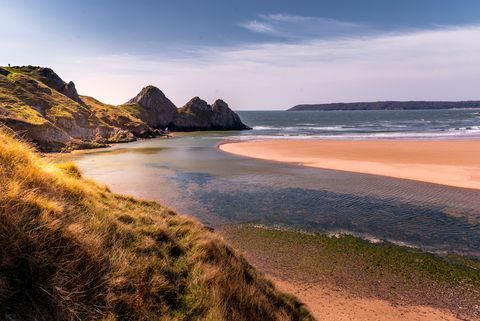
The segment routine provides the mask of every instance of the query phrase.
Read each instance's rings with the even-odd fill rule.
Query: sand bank
[[[330,140],[304,140],[300,141],[288,140],[268,140],[221,144],[219,148],[225,152],[250,157],[268,160],[298,164],[306,166],[401,178],[466,188],[480,189],[480,140],[374,140],[352,141]]]

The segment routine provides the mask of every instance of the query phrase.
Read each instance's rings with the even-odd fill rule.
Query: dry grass
[[[274,320],[312,320],[305,308],[292,297],[280,293],[241,257],[234,252],[221,238],[190,219],[176,214],[161,205],[111,193],[107,188],[84,178],[74,164],[54,165],[39,157],[27,146],[2,131],[0,135],[0,272],[0,320]]]
[[[49,121],[53,123],[62,118],[67,119],[74,119],[74,115],[79,113],[88,118],[90,111],[85,107],[52,89],[35,79],[30,77],[26,74],[17,72],[11,74],[7,77],[0,77],[0,107],[15,113],[17,117],[29,122],[34,123]]]
[[[0,75],[0,122],[20,133],[27,139],[36,144],[39,150],[47,152],[99,147],[109,143],[126,142],[135,140],[139,137],[144,138],[159,136],[161,133],[152,129],[144,122],[137,117],[135,112],[121,106],[114,106],[102,103],[94,98],[86,96],[81,96],[82,101],[78,102],[57,91],[55,82],[52,86],[52,81],[61,79],[55,74],[50,75],[52,79],[39,74],[39,68],[26,66],[24,67],[1,68],[10,72],[7,76]]]

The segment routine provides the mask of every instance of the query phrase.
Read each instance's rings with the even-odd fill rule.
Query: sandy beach
[[[433,183],[465,188],[480,189],[480,140],[374,140],[352,141],[330,140],[280,140],[254,141],[222,144],[218,147],[227,153],[267,160],[291,163],[313,167],[371,174]]]

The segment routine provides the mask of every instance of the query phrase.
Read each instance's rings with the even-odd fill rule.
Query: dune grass
[[[158,204],[111,193],[106,187],[84,178],[74,164],[53,164],[35,154],[31,148],[2,130],[0,134],[0,184],[2,188],[0,195],[0,320],[275,320],[313,320],[307,310],[293,297],[277,292],[271,283],[264,278],[218,236],[187,217],[181,216]]]

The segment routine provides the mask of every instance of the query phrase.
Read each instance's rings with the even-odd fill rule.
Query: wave
[[[307,130],[316,131],[349,131],[362,130],[362,128],[366,128],[379,127],[374,125],[366,125],[364,126],[360,125],[356,126],[340,125],[332,125],[330,126],[286,126],[282,127],[278,126],[254,126],[252,130],[261,131],[303,131]]]
[[[480,128],[479,130],[461,131],[422,132],[392,132],[372,133],[352,134],[354,133],[336,134],[308,134],[310,135],[302,134],[283,134],[279,133],[272,135],[254,135],[256,134],[249,135],[227,136],[223,137],[226,139],[237,140],[259,140],[282,139],[300,140],[319,139],[343,139],[352,140],[375,139],[406,139],[410,138],[423,139],[448,138],[449,139],[476,138],[480,138]]]

